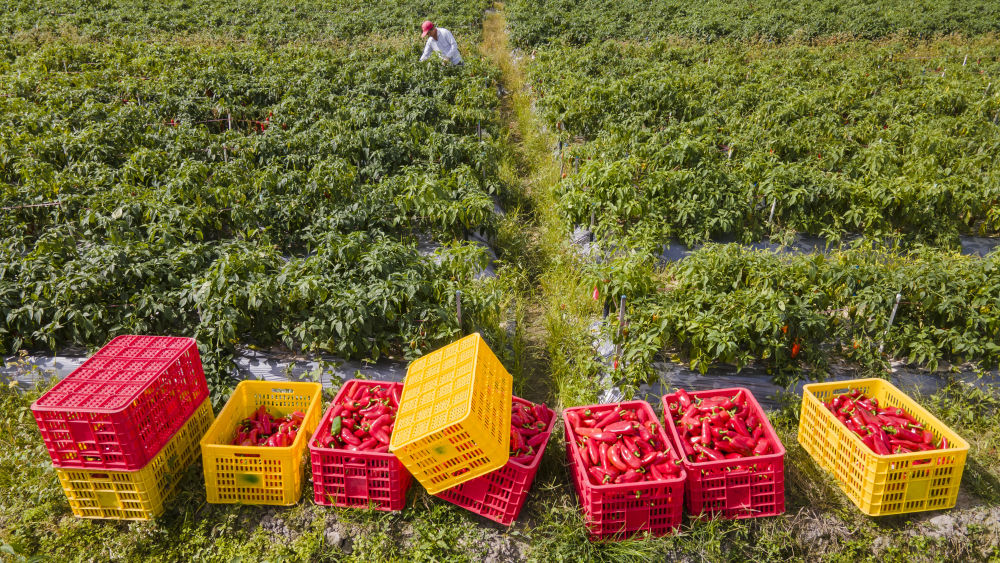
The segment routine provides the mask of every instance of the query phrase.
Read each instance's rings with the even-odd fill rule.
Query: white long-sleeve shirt
[[[446,29],[438,27],[436,40],[432,37],[428,37],[424,51],[419,61],[424,61],[428,59],[434,51],[440,52],[444,58],[448,59],[453,64],[457,64],[462,63],[462,58],[458,50],[457,43],[451,32]]]

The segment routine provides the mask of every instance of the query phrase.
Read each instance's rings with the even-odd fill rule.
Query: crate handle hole
[[[234,455],[235,457],[252,458],[259,458],[261,454],[251,453],[235,453]]]

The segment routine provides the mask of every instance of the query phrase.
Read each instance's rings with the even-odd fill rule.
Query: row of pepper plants
[[[1000,145],[1000,86],[1000,46],[947,41],[913,48],[899,44],[875,45],[865,42],[827,47],[752,48],[744,46],[596,45],[574,49],[552,49],[539,52],[531,68],[540,110],[552,125],[561,125],[567,160],[578,159],[579,174],[572,174],[559,186],[560,208],[568,224],[587,224],[593,214],[597,236],[623,235],[665,241],[673,236],[688,244],[727,237],[749,241],[791,230],[835,240],[856,234],[957,247],[959,234],[996,236],[1000,231]]]
[[[431,19],[467,41],[480,37],[482,13],[492,3],[488,0],[446,0],[435,2],[415,0],[331,2],[318,0],[298,0],[294,2],[210,0],[163,1],[140,4],[131,0],[103,0],[98,4],[85,0],[13,0],[4,4],[4,16],[0,21],[0,33],[47,37],[66,34],[104,40],[119,38],[175,40],[186,37],[265,44],[309,42],[354,42],[369,36],[392,36],[418,33],[422,20]]]
[[[937,248],[921,247],[906,251],[869,244],[827,254],[791,255],[749,249],[736,244],[710,244],[684,259],[661,268],[649,254],[623,255],[607,262],[591,262],[583,266],[582,283],[587,288],[596,287],[601,295],[628,295],[624,331],[613,317],[606,327],[607,334],[622,349],[619,365],[621,380],[635,385],[653,376],[653,364],[666,350],[702,373],[721,362],[739,368],[762,361],[781,385],[795,381],[804,365],[823,373],[834,362],[845,360],[866,369],[884,370],[886,358],[897,358],[912,365],[935,369],[943,363],[979,362],[995,368],[1000,360],[1000,267],[996,252],[984,259]],[[891,325],[890,319],[898,294],[900,301]]]
[[[739,43],[697,44],[671,42],[590,44],[581,47],[553,46],[537,50],[528,70],[540,115],[561,142],[564,175],[554,190],[565,229],[591,225],[597,250],[581,261],[580,289],[614,309],[626,295],[625,327],[611,314],[604,333],[620,347],[615,367],[624,383],[639,384],[653,375],[653,361],[669,356],[703,372],[720,363],[742,367],[762,361],[781,383],[797,378],[803,367],[822,370],[838,359],[878,369],[891,357],[933,369],[945,362],[1000,362],[1000,276],[996,252],[985,258],[961,256],[957,250],[960,235],[1000,235],[1000,165],[993,155],[1000,151],[1000,92],[990,85],[1000,74],[1000,48],[991,40],[948,40],[914,43],[857,41],[826,46],[751,46]],[[831,244],[828,253],[798,256],[712,242],[786,241],[798,233],[822,236]],[[677,263],[661,264],[658,254],[671,241],[708,245]],[[902,297],[892,328],[886,332],[897,293]]]
[[[841,38],[879,38],[890,35],[923,38],[949,34],[977,35],[997,31],[1000,26],[1000,11],[995,5],[974,0],[948,0],[914,3],[901,0],[885,0],[877,3],[860,0],[815,0],[808,2],[789,2],[781,0],[708,0],[697,2],[678,0],[508,0],[505,5],[514,41],[523,47],[563,41],[577,45],[606,40],[645,40],[667,36],[676,36],[708,41],[731,39],[758,41],[799,41],[830,37]]]
[[[45,44],[7,42],[0,45],[0,227],[5,239],[0,252],[0,351],[59,349],[67,345],[98,346],[120,332],[192,335],[209,350],[230,354],[239,344],[284,345],[299,350],[373,359],[385,354],[417,356],[459,333],[454,294],[461,289],[465,329],[497,330],[501,282],[478,276],[488,262],[484,248],[465,241],[469,230],[491,233],[498,226],[493,202],[506,194],[497,174],[496,74],[483,60],[469,56],[464,72],[437,64],[417,64],[418,48],[376,46],[352,49],[297,45],[278,48],[185,46],[125,41],[113,43],[55,41]],[[435,240],[437,250],[420,245]]]

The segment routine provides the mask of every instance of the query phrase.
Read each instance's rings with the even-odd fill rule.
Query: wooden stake
[[[619,361],[622,351],[621,338],[623,334],[624,320],[624,308],[626,297],[621,295],[620,301],[620,305],[618,313],[618,319],[619,323],[618,330],[619,342],[615,347],[615,354],[614,361],[615,359],[614,369],[617,370],[619,365],[623,362]]]
[[[460,332],[462,329],[462,314],[461,303],[462,291],[457,289],[456,294],[456,309],[457,319],[459,326]]]
[[[901,294],[897,292],[894,305],[891,312],[887,327],[884,333],[882,341],[879,348],[879,352],[882,353],[884,349],[885,344],[885,340],[894,321],[901,298]]]

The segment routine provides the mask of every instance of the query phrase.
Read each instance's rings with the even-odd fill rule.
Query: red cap
[[[425,37],[434,27],[434,23],[428,20],[423,22],[422,27],[422,33],[421,37]]]

